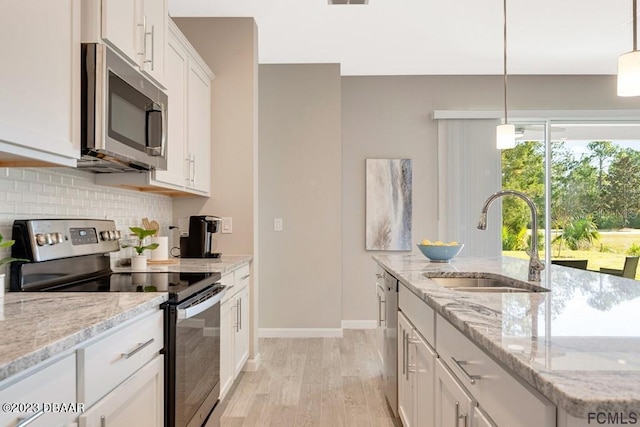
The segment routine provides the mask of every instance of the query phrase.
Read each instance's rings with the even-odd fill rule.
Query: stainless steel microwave
[[[167,109],[168,97],[163,91],[105,44],[82,43],[81,113],[82,157],[78,162],[78,167],[87,169],[100,173],[130,171],[146,171],[154,169],[167,170]]]

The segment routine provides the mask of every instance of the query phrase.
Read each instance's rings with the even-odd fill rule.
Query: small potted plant
[[[136,245],[124,245],[121,247],[125,248],[132,247],[136,253],[131,259],[131,270],[142,270],[146,269],[147,259],[143,252],[146,250],[154,250],[159,246],[158,243],[153,243],[146,245],[144,243],[144,239],[155,234],[158,231],[154,229],[146,229],[138,227],[129,227],[130,231],[136,236]]]
[[[29,260],[18,258],[9,257],[5,257],[0,259],[0,267],[6,264],[16,261],[27,261]],[[16,242],[13,240],[4,240],[2,235],[0,233],[0,248],[7,248],[12,246]],[[0,297],[4,296],[5,282],[6,274],[1,272],[0,277]]]

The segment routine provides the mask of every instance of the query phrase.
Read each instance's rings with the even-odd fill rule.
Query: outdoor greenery
[[[593,141],[587,144],[587,152],[577,157],[565,142],[551,142],[551,229],[555,231],[552,239],[553,257],[566,256],[568,251],[589,251],[623,253],[634,255],[640,254],[640,242],[629,241],[624,248],[610,248],[599,240],[601,230],[640,229],[640,151],[621,147],[610,141]],[[531,196],[540,210],[544,205],[544,143],[537,141],[525,141],[517,144],[515,148],[502,151],[502,188],[522,191]],[[525,203],[517,198],[504,198],[503,203],[503,222],[502,239],[504,251],[518,251],[527,250],[529,245],[530,213]],[[539,212],[539,226],[542,230],[545,225],[543,212]]]

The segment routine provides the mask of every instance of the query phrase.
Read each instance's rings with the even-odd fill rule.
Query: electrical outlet
[[[222,217],[222,226],[221,233],[232,233],[232,218],[230,217]]]
[[[279,232],[283,231],[283,219],[281,218],[274,218],[274,231],[278,231]]]

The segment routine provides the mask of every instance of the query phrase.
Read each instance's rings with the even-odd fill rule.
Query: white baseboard
[[[260,328],[257,336],[265,338],[300,338],[333,337],[343,337],[342,328]]]
[[[260,362],[260,354],[258,353],[255,358],[249,358],[246,363],[243,369],[243,371],[247,371],[254,372],[259,368]]]
[[[343,320],[341,324],[342,324],[342,329],[376,329],[377,325],[377,320]]]

